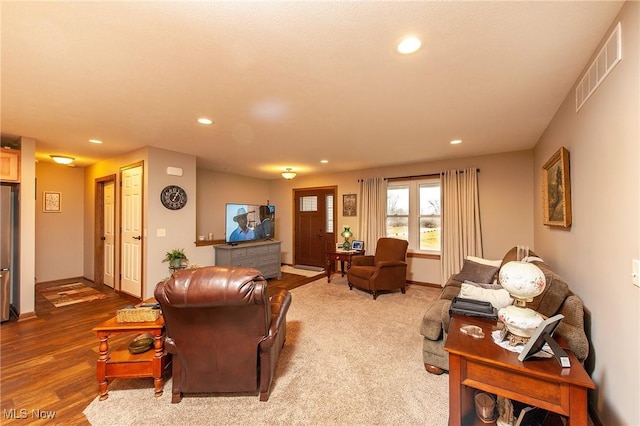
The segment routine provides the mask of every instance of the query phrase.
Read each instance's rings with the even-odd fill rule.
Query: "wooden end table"
[[[359,251],[334,251],[326,252],[326,268],[327,282],[331,283],[331,275],[333,272],[335,261],[341,261],[341,271],[342,277],[344,277],[345,271],[345,262],[347,262],[347,270],[351,267],[352,257],[356,255],[364,255],[366,251],[363,250]]]
[[[518,353],[509,351],[494,343],[491,332],[499,328],[498,323],[484,319],[454,315],[450,325],[445,348],[449,353],[449,425],[479,425],[483,424],[475,414],[473,396],[475,389],[481,390],[560,414],[567,417],[567,424],[584,425],[588,424],[587,403],[587,389],[595,389],[595,385],[573,353],[566,348],[566,343],[561,339],[557,339],[561,347],[565,349],[570,359],[571,367],[562,369],[555,358],[538,358],[522,362],[518,360]],[[481,327],[485,336],[479,339],[461,333],[459,328],[466,325],[475,325]]]
[[[99,390],[100,400],[108,399],[108,380],[116,378],[139,378],[152,377],[154,380],[155,396],[160,397],[163,392],[163,373],[169,366],[171,362],[171,355],[164,350],[164,320],[161,315],[155,322],[120,322],[114,317],[93,328],[97,335],[100,342],[99,349],[99,356],[97,362],[97,379],[99,383]],[[115,348],[109,348],[109,336],[125,333],[151,333],[154,337],[154,349],[140,354],[131,354],[128,349],[128,344]]]

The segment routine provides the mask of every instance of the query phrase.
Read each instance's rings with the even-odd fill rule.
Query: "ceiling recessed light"
[[[330,161],[326,160],[321,160],[320,162],[323,164],[326,164]]]
[[[93,139],[89,139],[89,142],[95,144],[102,144],[103,142],[101,140]]]
[[[209,125],[213,123],[214,122],[210,119],[206,118],[199,118],[197,121],[201,124]]]
[[[421,46],[421,41],[415,37],[407,37],[400,42],[397,47],[398,52],[402,54],[408,54],[416,52]]]
[[[450,144],[454,145],[459,144],[463,143],[462,142],[462,140],[458,139],[450,141]]]

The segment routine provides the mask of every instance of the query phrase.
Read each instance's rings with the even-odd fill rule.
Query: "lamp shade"
[[[343,232],[342,231],[341,236],[345,238],[349,238],[353,236],[352,232],[350,231],[350,227],[346,227],[345,225]]]
[[[499,280],[502,287],[506,289],[514,299],[526,302],[532,301],[534,297],[540,294],[544,291],[546,284],[544,273],[538,267],[531,263],[518,261],[511,261],[501,267],[499,273]]]

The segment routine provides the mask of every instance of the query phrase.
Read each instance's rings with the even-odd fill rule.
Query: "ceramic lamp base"
[[[529,308],[525,308],[512,305],[499,310],[498,315],[499,319],[503,322],[508,332],[506,338],[509,338],[509,343],[513,346],[520,344],[526,344],[535,331],[543,320],[542,316],[535,311]]]

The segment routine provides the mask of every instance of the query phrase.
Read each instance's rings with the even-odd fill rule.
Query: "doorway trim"
[[[104,244],[101,242],[104,234],[104,185],[113,181],[116,192],[118,187],[116,182],[117,178],[116,174],[106,176],[95,179],[94,204],[95,208],[94,215],[94,283],[103,285],[104,275]],[[115,239],[114,244],[115,250],[118,252],[119,248],[117,240],[119,236],[117,232],[113,235]],[[114,281],[114,289],[119,289],[119,280]],[[117,203],[118,198],[116,196],[113,201]],[[118,259],[118,253],[115,253],[115,259]],[[115,208],[118,212],[118,207],[116,204]]]

